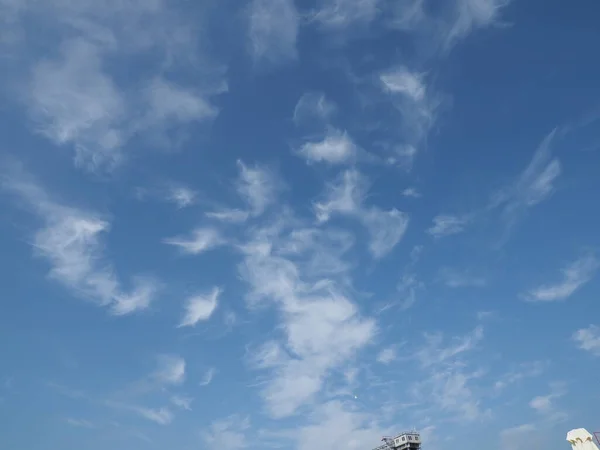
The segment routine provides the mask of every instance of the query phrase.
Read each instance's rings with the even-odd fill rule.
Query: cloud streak
[[[525,294],[525,298],[529,301],[536,302],[553,302],[566,300],[584,285],[590,281],[600,266],[598,260],[592,255],[586,255],[568,264],[562,271],[562,280],[552,284],[548,284],[540,286],[529,291]]]
[[[222,289],[215,287],[208,293],[203,295],[199,295],[189,298],[186,302],[184,315],[180,322],[179,327],[195,326],[199,321],[208,321],[218,306],[218,300],[222,292]]]
[[[49,277],[59,282],[69,289],[75,296],[90,300],[101,306],[108,307],[113,315],[125,315],[141,311],[148,308],[157,295],[159,288],[158,282],[152,278],[138,276],[133,278],[133,288],[128,291],[123,289],[112,265],[104,258],[102,236],[110,230],[110,223],[94,213],[63,205],[50,198],[38,184],[28,175],[13,167],[15,173],[19,173],[18,177],[3,177],[2,186],[12,192],[29,205],[44,224],[33,236],[33,245],[35,253],[48,261],[51,267]]]

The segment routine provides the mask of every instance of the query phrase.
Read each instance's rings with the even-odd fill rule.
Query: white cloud
[[[329,129],[324,139],[317,142],[310,142],[306,143],[298,150],[298,154],[310,162],[325,162],[331,164],[340,164],[352,162],[357,157],[357,147],[347,133],[334,129]]]
[[[182,357],[175,355],[161,355],[158,359],[158,367],[153,376],[158,382],[169,385],[178,385],[183,383],[185,379],[186,363]]]
[[[199,228],[193,231],[192,236],[188,238],[180,237],[167,238],[163,242],[167,244],[175,246],[179,248],[185,253],[195,255],[205,252],[226,243],[219,232],[216,228],[205,227],[203,228]]]
[[[95,46],[82,39],[76,39],[63,44],[61,59],[42,61],[34,67],[29,96],[32,113],[38,124],[41,132],[58,144],[73,144],[76,152],[75,160],[77,164],[91,170],[102,168],[112,168],[122,160],[121,147],[126,138],[123,123],[127,115],[126,101],[109,76],[102,71],[100,52]]]
[[[195,203],[197,195],[195,191],[189,188],[183,187],[172,187],[168,195],[168,200],[174,203],[179,209],[184,208],[190,206]]]
[[[372,207],[361,213],[361,220],[369,232],[371,238],[369,245],[369,249],[374,258],[381,258],[390,252],[398,243],[404,235],[408,226],[409,220],[408,214],[392,209],[388,211],[383,211],[376,207]]]
[[[317,406],[308,417],[308,423],[288,433],[298,442],[294,447],[300,450],[327,450],[338,447],[341,441],[346,449],[353,450],[372,449],[375,443],[380,442],[381,436],[390,434],[394,431],[379,426],[380,417],[359,411],[351,405],[336,401],[331,401]]]
[[[320,124],[328,120],[336,110],[336,106],[326,98],[324,94],[319,92],[307,92],[301,96],[296,105],[294,110],[293,119],[294,123],[298,126],[310,124],[316,122]]]
[[[392,71],[384,73],[379,78],[388,92],[396,94],[400,94],[408,98],[417,103],[424,101],[426,98],[426,87],[423,78],[423,74],[411,72],[405,66],[400,66]]]
[[[171,403],[172,403],[179,408],[190,411],[191,409],[191,405],[193,401],[193,398],[184,396],[177,395],[173,395],[170,399]]]
[[[388,94],[401,117],[402,137],[405,143],[400,146],[395,146],[395,153],[392,157],[400,158],[400,162],[409,167],[416,156],[419,144],[425,139],[435,120],[435,113],[440,103],[439,97],[426,86],[425,74],[412,71],[404,66],[400,65],[383,72],[379,76],[380,86],[384,93]]]
[[[252,216],[260,216],[275,200],[276,196],[277,181],[274,175],[267,169],[258,165],[251,168],[238,159],[239,177],[237,184],[237,190],[241,197],[248,203]]]
[[[399,306],[401,310],[405,310],[410,308],[416,303],[417,299],[417,291],[424,288],[424,284],[418,280],[414,274],[405,273],[400,281],[397,286],[398,296],[399,294]]]
[[[159,289],[159,285],[154,279],[141,277],[136,277],[134,280],[134,288],[129,292],[119,292],[114,294],[113,303],[111,306],[111,310],[114,315],[125,315],[146,309],[149,307]]]
[[[212,381],[216,372],[217,371],[213,368],[209,368],[211,369],[207,370],[199,384],[201,386],[208,386]]]
[[[539,414],[544,416],[544,417],[553,421],[564,420],[566,417],[565,413],[560,411],[555,401],[566,394],[563,384],[556,384],[551,385],[551,393],[546,395],[534,397],[529,403],[529,406]]]
[[[280,320],[281,339],[267,342],[252,358],[256,367],[269,372],[269,381],[261,392],[271,417],[279,418],[289,416],[315,397],[322,387],[326,377],[331,371],[351,358],[372,339],[375,331],[375,321],[362,318],[354,304],[343,294],[338,283],[343,280],[343,273],[323,280],[317,273],[310,276],[302,271],[302,265],[295,262],[295,253],[289,251],[297,245],[297,236],[291,242],[288,235],[280,236],[271,230],[265,230],[257,233],[251,242],[243,247],[244,261],[240,268],[241,277],[251,287],[248,299],[251,305],[262,304],[276,307]],[[318,252],[321,246],[315,244],[309,251]],[[287,257],[283,257],[280,249],[287,249]]]
[[[487,284],[487,280],[480,276],[476,276],[467,271],[461,271],[447,267],[441,269],[439,273],[440,280],[448,287],[454,288],[467,287],[482,287]]]
[[[442,237],[463,232],[467,226],[480,216],[494,212],[499,212],[507,227],[507,232],[527,210],[550,197],[554,189],[554,182],[561,172],[561,166],[559,160],[553,157],[551,151],[551,145],[558,131],[554,130],[542,141],[525,170],[509,185],[495,192],[485,207],[467,214],[457,215],[441,214],[435,217],[433,226],[426,231],[436,238]]]
[[[299,25],[299,18],[293,0],[253,0],[250,6],[249,15],[249,37],[251,44],[251,53],[256,61],[264,60],[273,63],[292,60],[297,57],[296,43]]]
[[[465,37],[474,30],[489,26],[495,22],[498,18],[500,10],[509,3],[509,0],[458,0],[455,2],[456,8],[454,19],[444,37],[444,44],[446,48],[450,47],[458,40]]]
[[[589,352],[596,356],[600,356],[600,327],[594,325],[590,325],[589,327],[580,329],[574,333],[572,339],[577,343],[579,348]]]
[[[219,211],[207,212],[205,215],[210,218],[224,222],[235,223],[241,223],[245,221],[249,217],[249,213],[246,211],[238,209],[224,209]]]
[[[380,0],[321,0],[322,6],[314,15],[314,19],[321,23],[322,26],[328,29],[343,29],[355,23],[363,23],[368,24],[376,17],[379,11],[378,5]]]
[[[556,129],[542,141],[529,164],[513,184],[498,192],[493,196],[488,208],[501,208],[503,216],[510,226],[526,209],[536,205],[549,197],[554,190],[554,182],[561,172],[561,166],[560,161],[552,156],[551,145],[556,135]]]
[[[45,224],[34,234],[33,245],[36,253],[50,262],[51,266],[49,276],[70,289],[74,295],[93,301],[101,306],[109,307],[114,315],[123,315],[140,311],[146,309],[156,296],[159,285],[153,279],[141,277],[134,278],[134,288],[129,292],[123,290],[112,265],[104,259],[102,235],[108,232],[110,226],[108,222],[93,213],[62,205],[55,202],[34,182],[17,168],[13,167],[14,176],[19,178],[5,178],[3,184],[4,188],[11,190],[32,207]]]
[[[184,123],[195,121],[200,121],[213,118],[218,114],[218,110],[213,106],[198,92],[183,87],[170,82],[163,78],[155,78],[149,84],[144,92],[145,98],[149,106],[149,111],[145,119],[147,121],[146,126],[158,124],[168,125],[172,121]]]
[[[527,378],[531,378],[539,376],[543,373],[547,365],[543,362],[539,361],[534,361],[521,364],[515,369],[500,377],[500,378],[494,385],[494,390],[500,391],[507,388],[507,387]]]
[[[352,169],[344,172],[333,182],[327,185],[323,200],[314,204],[317,221],[321,223],[327,222],[333,214],[339,214],[356,217],[368,230],[370,237],[369,249],[374,258],[381,258],[390,252],[402,238],[407,228],[409,220],[408,215],[395,209],[383,210],[377,207],[362,207],[368,188],[368,180],[356,170]]]
[[[174,417],[173,413],[167,408],[153,409],[149,408],[136,407],[132,408],[132,410],[141,416],[149,420],[157,423],[161,425],[168,425],[173,421]]]
[[[536,447],[543,447],[540,443],[539,433],[536,427],[532,424],[523,424],[518,426],[502,430],[500,433],[501,442],[504,449],[505,448],[516,450],[527,450],[531,448],[532,442],[534,442]]]
[[[173,421],[174,415],[169,408],[163,407],[156,409],[135,405],[118,402],[108,400],[101,403],[106,407],[129,411],[134,413],[150,421],[163,425],[168,425]]]
[[[206,321],[211,317],[218,305],[218,299],[222,292],[222,289],[215,287],[208,293],[204,295],[198,295],[188,299],[185,306],[185,313],[178,327],[195,326],[200,321]]]
[[[65,421],[68,425],[79,428],[86,428],[91,429],[95,428],[95,425],[91,422],[87,420],[81,419],[70,418],[66,418]]]
[[[360,209],[368,188],[367,180],[356,170],[347,170],[333,183],[328,183],[327,190],[324,200],[321,202],[317,202],[314,206],[318,222],[325,222],[329,220],[330,216],[334,213],[349,214],[356,214]]]
[[[415,188],[413,187],[409,187],[411,188],[407,188],[402,191],[402,195],[406,197],[413,198],[419,198],[422,196],[420,192]]]
[[[539,396],[532,399],[529,404],[530,407],[540,413],[545,413],[549,412],[552,408],[552,395],[545,396]]]
[[[473,383],[482,376],[483,372],[479,371],[469,372],[466,363],[458,358],[475,348],[483,338],[483,328],[479,326],[466,336],[452,338],[450,343],[445,343],[441,334],[425,334],[426,342],[424,346],[417,350],[414,356],[420,363],[421,367],[427,370],[428,375],[415,383],[411,389],[412,395],[420,402],[429,401],[436,410],[449,414],[453,420],[470,421],[479,420],[490,413],[486,410],[482,409],[481,402]]]
[[[388,364],[395,360],[397,356],[395,348],[391,347],[390,347],[383,349],[377,356],[377,361],[383,364]]]
[[[355,242],[354,236],[348,232],[333,228],[324,229],[314,228],[298,228],[291,231],[288,238],[276,251],[278,255],[293,256],[297,265],[310,276],[321,276],[325,277],[345,273],[351,266],[344,258]]]
[[[475,348],[479,342],[483,339],[483,326],[478,326],[469,334],[459,338],[454,338],[452,343],[447,346],[443,346],[444,340],[442,334],[425,334],[427,344],[416,352],[415,357],[423,367],[428,367],[444,363],[461,354],[469,351]]]
[[[211,450],[239,450],[247,447],[249,442],[245,435],[250,426],[249,418],[241,418],[237,416],[232,416],[226,419],[212,422],[209,429],[202,432],[202,437],[207,448]]]
[[[191,122],[212,119],[218,112],[209,102],[209,97],[224,91],[223,72],[210,62],[197,46],[198,24],[179,13],[166,2],[158,1],[116,3],[111,0],[88,1],[38,0],[24,0],[11,12],[11,18],[5,23],[14,39],[1,42],[2,50],[19,55],[50,55],[42,60],[35,58],[13,58],[17,73],[30,73],[32,77],[14,82],[26,94],[20,98],[34,119],[38,130],[58,145],[68,145],[74,147],[76,164],[91,171],[110,170],[127,158],[126,145],[133,135],[157,134],[166,136],[165,130]],[[176,68],[184,77],[192,75],[199,90],[176,85],[154,74],[171,72]],[[126,89],[121,83],[122,78],[115,75],[114,67],[122,67],[125,62],[145,68],[129,75]],[[56,55],[57,46],[62,50]]]
[[[562,271],[563,279],[555,284],[544,285],[529,291],[525,296],[529,301],[542,302],[548,302],[565,300],[572,295],[585,284],[590,281],[600,266],[598,261],[593,255],[586,255],[574,261],[565,267]]]
[[[442,214],[434,217],[432,226],[426,231],[435,238],[439,238],[455,234],[461,233],[470,222],[471,218],[468,216],[458,216]]]

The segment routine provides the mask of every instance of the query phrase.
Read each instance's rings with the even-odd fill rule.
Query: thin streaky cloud
[[[3,178],[2,186],[22,199],[45,224],[34,233],[32,243],[35,253],[50,263],[49,277],[59,282],[72,291],[74,295],[108,308],[115,315],[126,315],[147,309],[155,299],[160,286],[154,278],[137,276],[133,280],[134,287],[129,292],[123,289],[113,266],[104,256],[103,236],[111,230],[109,222],[97,214],[58,203],[41,188],[32,177],[17,167],[13,167],[13,174],[18,174],[18,179],[13,176]]]
[[[316,20],[324,29],[344,31],[348,27],[354,24],[368,24],[375,19],[379,12],[378,6],[381,0],[319,0],[319,8],[312,17],[312,20]]]
[[[573,334],[572,338],[580,349],[589,352],[593,355],[600,356],[600,327],[595,325],[591,325],[589,326],[578,330]]]
[[[171,188],[168,194],[167,199],[172,202],[180,209],[188,207],[192,205],[196,202],[197,198],[197,192],[189,188],[180,186]]]
[[[439,238],[461,233],[464,231],[471,221],[471,217],[466,215],[464,216],[458,216],[446,214],[437,215],[433,220],[433,225],[426,232],[435,238]]]
[[[179,408],[185,410],[190,411],[192,410],[191,405],[193,401],[193,398],[187,396],[179,395],[173,395],[170,399],[171,403]]]
[[[217,307],[219,298],[223,291],[222,289],[216,287],[206,294],[193,296],[186,300],[183,317],[178,327],[195,326],[198,322],[209,320]]]
[[[186,363],[184,359],[177,355],[162,355],[157,358],[158,366],[152,377],[159,382],[168,385],[180,385],[185,381],[186,373]]]
[[[189,237],[174,237],[165,239],[162,241],[166,244],[174,246],[178,248],[183,252],[187,254],[196,255],[203,253],[225,244],[226,240],[222,237],[220,233],[216,228],[208,227],[195,229]]]
[[[592,279],[600,266],[600,264],[595,256],[591,255],[586,255],[572,262],[562,269],[562,280],[552,284],[548,284],[540,286],[529,291],[525,294],[525,298],[529,301],[536,302],[553,302],[566,300]]]
[[[347,132],[330,128],[324,138],[320,141],[312,142],[308,142],[301,146],[297,154],[307,160],[307,162],[322,162],[334,165],[339,164],[351,163],[356,158],[358,150],[356,145],[350,137]]]
[[[299,26],[299,18],[293,0],[253,0],[250,5],[248,15],[248,32],[251,54],[255,61],[259,62],[280,63],[297,59],[297,53],[296,44]]]
[[[295,126],[301,126],[305,125],[326,123],[336,111],[336,108],[335,104],[326,98],[325,94],[318,92],[307,92],[302,95],[294,108],[293,119]]]
[[[236,187],[238,194],[246,201],[250,209],[250,213],[255,217],[261,215],[276,199],[277,194],[278,182],[274,174],[268,168],[258,165],[250,166],[238,159],[239,176]]]
[[[201,386],[208,386],[212,381],[216,373],[216,369],[212,368],[210,368],[210,369],[206,371],[202,379],[199,384]]]

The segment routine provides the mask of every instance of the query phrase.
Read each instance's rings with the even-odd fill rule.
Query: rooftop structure
[[[421,450],[421,441],[420,434],[415,431],[409,431],[407,432],[403,432],[393,437],[383,437],[382,440],[384,443],[372,450]]]

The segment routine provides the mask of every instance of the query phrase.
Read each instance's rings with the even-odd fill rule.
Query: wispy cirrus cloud
[[[478,326],[470,333],[465,336],[453,338],[452,342],[444,346],[444,339],[442,335],[438,333],[425,335],[426,340],[426,344],[415,353],[415,357],[423,367],[428,367],[444,363],[453,358],[463,353],[474,349],[479,342],[483,339],[483,327]]]
[[[554,184],[561,172],[561,163],[552,153],[552,145],[556,138],[558,130],[554,130],[546,136],[534,153],[532,158],[526,168],[510,183],[503,188],[495,191],[485,206],[464,214],[457,215],[449,214],[441,214],[433,218],[433,225],[426,231],[434,237],[439,238],[463,232],[468,226],[482,217],[493,214],[498,215],[507,233],[529,209],[548,199],[554,191]]]
[[[472,384],[484,374],[480,370],[469,371],[465,362],[459,359],[476,348],[483,338],[483,328],[479,325],[469,334],[452,338],[450,342],[446,342],[442,335],[438,333],[425,335],[426,343],[415,352],[414,356],[420,363],[422,369],[426,371],[426,376],[412,385],[411,392],[417,398],[427,398],[435,408],[452,416],[455,421],[457,417],[465,421],[476,421],[490,413],[482,407],[481,401]]]
[[[439,270],[439,278],[442,283],[451,288],[470,287],[483,287],[487,285],[487,280],[485,277],[474,275],[469,271],[462,271],[447,267],[445,267]]]
[[[250,427],[250,421],[248,417],[241,417],[233,415],[225,419],[213,421],[208,428],[202,432],[202,438],[208,449],[239,450],[248,447],[248,439],[246,435]]]
[[[183,252],[187,254],[196,255],[213,249],[226,243],[225,239],[221,235],[219,231],[215,228],[209,227],[203,227],[193,231],[189,237],[177,237],[167,238],[163,240],[163,243],[177,247]]]
[[[274,232],[268,228],[254,234],[249,242],[240,249],[243,253],[244,259],[240,267],[240,275],[250,288],[248,299],[251,305],[259,304],[275,306],[279,317],[281,334],[276,339],[266,342],[258,349],[253,351],[250,359],[253,367],[267,372],[269,381],[261,392],[270,415],[279,418],[290,416],[305,404],[315,398],[330,373],[354,355],[370,341],[375,331],[375,322],[361,316],[356,306],[343,292],[345,272],[335,275],[328,271],[322,272],[316,270],[311,273],[305,271],[306,252],[317,254],[323,250],[316,240],[299,240],[281,229]],[[297,261],[298,254],[304,254],[303,258]],[[297,247],[301,241],[304,248]]]
[[[58,145],[73,147],[76,165],[91,171],[111,170],[127,158],[131,150],[127,145],[133,136],[142,132],[159,136],[163,142],[174,143],[167,136],[190,122],[203,122],[213,119],[218,112],[209,98],[225,91],[222,69],[203,57],[205,70],[197,71],[196,60],[202,53],[195,43],[192,30],[197,30],[198,24],[188,20],[165,2],[157,1],[140,4],[129,3],[116,5],[109,0],[95,2],[51,0],[44,2],[25,0],[16,8],[9,8],[10,19],[6,23],[15,39],[1,42],[3,50],[13,55],[12,61],[17,72],[31,74],[16,82],[26,94],[16,99],[23,104],[32,117],[36,130]],[[117,61],[145,60],[146,70],[136,71],[126,89],[112,69]],[[199,81],[194,88],[179,85],[169,78],[174,68],[185,74],[194,73]],[[44,47],[45,41],[54,43],[51,48]],[[56,53],[57,42],[60,51]],[[151,143],[159,142],[150,138]]]
[[[2,176],[2,187],[17,195],[45,224],[34,234],[32,243],[35,253],[48,261],[51,266],[49,277],[59,282],[69,289],[75,296],[90,300],[99,305],[108,307],[113,315],[124,315],[145,310],[156,297],[160,286],[156,280],[150,277],[137,276],[132,279],[132,289],[124,291],[113,266],[104,257],[102,236],[109,231],[110,225],[107,220],[92,212],[60,204],[52,198],[27,174],[18,167],[12,167],[13,176]]]
[[[321,92],[306,92],[299,99],[294,109],[293,118],[294,124],[297,126],[308,126],[313,125],[322,126],[322,124],[327,122],[336,111],[337,109],[336,105],[332,102]]]
[[[433,217],[433,225],[426,232],[435,238],[439,238],[461,233],[463,232],[472,219],[469,215],[459,216],[444,214]]]
[[[374,258],[381,258],[390,252],[402,238],[408,226],[409,218],[407,214],[396,209],[384,210],[376,206],[364,207],[363,203],[368,190],[368,180],[359,172],[353,169],[344,172],[335,180],[328,184],[322,200],[313,204],[317,220],[321,223],[327,222],[335,214],[339,214],[354,217],[360,221],[368,231],[370,236],[369,249]]]
[[[351,25],[356,24],[368,24],[376,17],[379,12],[378,5],[380,0],[320,0],[320,4],[312,19],[317,21],[324,28],[330,30],[344,30]]]
[[[356,158],[358,151],[357,147],[350,137],[347,132],[342,131],[330,128],[325,137],[320,141],[304,143],[296,153],[305,159],[309,162],[323,162],[331,164],[339,164],[350,163]]]
[[[412,198],[418,198],[422,197],[422,194],[414,187],[411,187],[407,188],[402,191],[402,195],[405,197]]]
[[[191,405],[193,401],[193,398],[185,396],[177,395],[173,395],[170,399],[171,403],[179,408],[184,410],[191,411]]]
[[[502,216],[510,227],[528,208],[539,204],[553,193],[555,180],[561,173],[561,165],[559,160],[552,155],[552,146],[557,134],[557,129],[546,136],[535,152],[529,164],[513,183],[495,193],[486,209],[499,208]]]
[[[236,184],[237,192],[248,205],[251,215],[256,216],[260,215],[275,201],[277,194],[277,190],[279,183],[274,174],[267,168],[259,165],[249,166],[238,160],[239,178]]]
[[[162,355],[157,358],[158,366],[155,372],[153,373],[152,378],[159,382],[168,385],[180,385],[185,381],[186,369],[186,363],[184,359],[177,355]]]
[[[531,361],[533,362],[522,363],[502,376],[500,378],[494,385],[494,389],[497,391],[501,391],[514,384],[528,378],[533,378],[542,375],[547,368],[548,364],[542,361]]]
[[[451,48],[456,42],[465,37],[473,31],[490,26],[498,20],[502,9],[510,3],[510,0],[456,0],[454,3],[454,11],[449,22],[449,26],[443,33],[443,45],[445,49]]]
[[[186,300],[184,315],[178,327],[194,326],[199,322],[208,320],[212,316],[218,305],[218,300],[223,291],[221,288],[215,287],[209,293],[194,296]]]
[[[410,170],[417,155],[420,147],[425,140],[436,119],[436,112],[441,102],[438,96],[426,83],[426,74],[413,71],[404,65],[399,65],[382,72],[379,76],[380,89],[387,95],[401,119],[400,132],[395,137],[394,141],[397,142],[388,149],[389,156],[387,158],[390,163]]]
[[[600,266],[600,264],[594,255],[586,255],[572,262],[562,269],[562,280],[552,284],[546,284],[530,290],[524,294],[524,298],[529,301],[536,302],[550,302],[566,300],[584,285],[590,281]]]
[[[80,428],[84,428],[91,429],[95,428],[95,425],[91,422],[87,420],[83,419],[70,418],[66,418],[67,419],[64,419],[65,423],[73,427]]]
[[[556,401],[568,393],[563,383],[551,383],[550,388],[551,392],[546,395],[540,395],[535,397],[529,402],[529,406],[545,419],[552,422],[563,421],[567,418],[567,414],[559,409]]]
[[[380,363],[385,364],[389,364],[395,360],[397,359],[397,355],[396,350],[394,347],[390,347],[383,349],[377,356],[376,360]]]
[[[299,18],[293,0],[253,0],[249,8],[248,14],[249,24],[248,31],[251,53],[256,62],[278,63],[293,60],[297,58],[296,44],[299,26]]]
[[[181,186],[176,187],[174,186],[169,189],[167,199],[175,204],[180,209],[188,207],[194,204],[197,198],[197,193],[192,189],[187,187]]]
[[[453,0],[445,3],[443,7],[434,9],[428,8],[425,0],[407,0],[395,3],[389,7],[392,17],[389,22],[392,28],[401,29],[428,41],[437,53],[447,53],[459,42],[475,32],[498,23],[503,9],[509,4],[511,0]]]
[[[572,338],[577,344],[580,349],[587,351],[596,356],[600,356],[600,327],[595,325],[591,325],[586,328],[579,329],[573,334]]]
[[[202,379],[199,384],[201,386],[208,386],[212,381],[216,373],[216,369],[212,368],[210,368],[210,369],[206,371]]]

